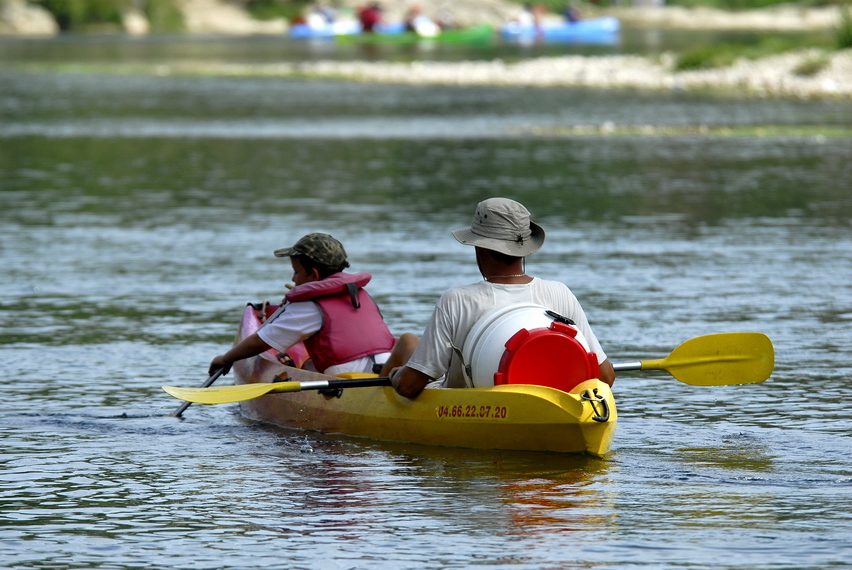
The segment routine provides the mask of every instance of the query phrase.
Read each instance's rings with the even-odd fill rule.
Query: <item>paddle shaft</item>
[[[218,369],[210,376],[205,381],[201,386],[201,388],[206,388],[210,386],[224,373],[225,369],[224,367]],[[172,415],[175,417],[181,417],[182,413],[192,404],[192,402],[184,401],[175,411]]]
[[[641,370],[643,369],[641,361],[632,361],[634,362],[612,363],[613,370],[617,372],[622,371],[630,371]]]
[[[387,377],[375,377],[371,378],[351,378],[328,380],[306,381],[298,383],[300,387],[299,391],[319,389],[338,389],[362,387],[383,386],[390,386],[392,381]]]

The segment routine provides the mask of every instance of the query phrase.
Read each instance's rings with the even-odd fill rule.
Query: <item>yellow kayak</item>
[[[179,416],[190,403],[217,404],[240,402],[242,413],[248,418],[281,426],[390,441],[471,448],[563,452],[587,452],[601,457],[610,450],[617,423],[617,409],[609,386],[590,375],[565,383],[548,383],[549,379],[568,376],[561,367],[543,366],[534,358],[521,358],[523,342],[533,339],[550,339],[538,330],[520,331],[505,343],[506,352],[515,358],[509,370],[513,381],[494,385],[460,389],[426,389],[414,400],[400,397],[389,384],[389,379],[357,373],[343,379],[300,369],[308,354],[301,344],[288,350],[293,366],[282,365],[272,350],[234,364],[236,386],[210,387],[224,369],[219,369],[199,388],[163,386],[163,391],[184,402],[173,415]],[[769,378],[774,368],[774,347],[766,334],[755,332],[732,332],[707,335],[684,341],[665,358],[612,364],[615,371],[666,371],[679,381],[693,386],[722,386],[762,382]],[[247,305],[235,342],[253,334],[278,307]],[[561,324],[553,321],[554,334],[561,334]],[[524,384],[528,374],[535,384]]]
[[[343,389],[331,396],[302,387],[301,391],[270,393],[240,402],[242,414],[251,419],[280,426],[389,441],[471,448],[563,452],[586,452],[600,456],[610,450],[617,423],[616,406],[609,386],[598,380],[586,380],[567,392],[544,386],[512,384],[480,388],[450,389],[426,389],[414,401],[400,396],[389,386],[372,386]],[[239,361],[233,367],[236,385],[287,381],[304,383],[336,382],[334,377],[280,364],[270,351],[253,358]],[[250,304],[245,311],[236,341],[254,333],[260,325],[259,309]]]

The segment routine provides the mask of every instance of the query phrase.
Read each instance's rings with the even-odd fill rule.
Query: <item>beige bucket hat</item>
[[[523,205],[511,199],[497,197],[482,201],[477,206],[471,228],[452,231],[456,240],[465,245],[470,245],[492,250],[516,257],[525,257],[537,251],[544,244],[545,234],[543,228],[530,220],[530,213]]]

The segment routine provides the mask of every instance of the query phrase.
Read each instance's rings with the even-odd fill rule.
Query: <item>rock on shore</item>
[[[278,34],[286,33],[290,24],[285,19],[277,19],[265,21],[256,20],[250,16],[241,5],[220,0],[178,0],[177,4],[183,15],[187,33],[243,35]]]
[[[237,35],[282,34],[288,30],[289,23],[283,19],[264,21],[256,20],[250,16],[241,4],[220,0],[176,0],[178,9],[183,13],[187,34],[220,34]],[[0,34],[7,35],[49,36],[59,34],[59,27],[51,14],[41,6],[22,0],[0,0]],[[122,30],[129,35],[142,35],[149,33],[149,24],[146,17],[140,10],[131,7],[122,15]]]
[[[52,15],[42,7],[29,3],[24,0],[2,0],[0,4],[0,34],[7,35],[50,36],[58,33],[59,27]]]

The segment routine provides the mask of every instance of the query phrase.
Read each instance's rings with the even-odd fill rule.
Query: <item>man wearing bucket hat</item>
[[[274,250],[275,257],[288,257],[294,271],[293,280],[295,285],[285,296],[282,308],[257,331],[224,354],[214,358],[209,367],[209,374],[222,367],[228,370],[235,361],[254,356],[272,348],[283,354],[298,342],[303,342],[311,359],[306,366],[331,375],[346,372],[373,372],[387,360],[396,340],[384,322],[378,307],[363,288],[372,279],[369,273],[348,274],[343,272],[349,265],[345,250],[340,242],[328,234],[312,233],[303,237],[291,247]]]
[[[561,283],[527,275],[524,267],[525,257],[539,250],[544,243],[545,231],[530,219],[530,213],[521,203],[505,198],[491,198],[478,203],[471,228],[451,232],[456,240],[465,245],[474,246],[477,264],[484,281],[449,289],[440,298],[422,337],[411,355],[396,350],[382,372],[389,372],[394,386],[401,395],[413,398],[432,382],[435,387],[466,387],[466,383],[459,351],[471,330],[481,317],[498,308],[518,303],[531,303],[543,306],[573,321],[586,338],[590,351],[597,355],[600,368],[600,379],[610,385],[614,382],[615,373],[591,328],[582,307],[568,287]]]

